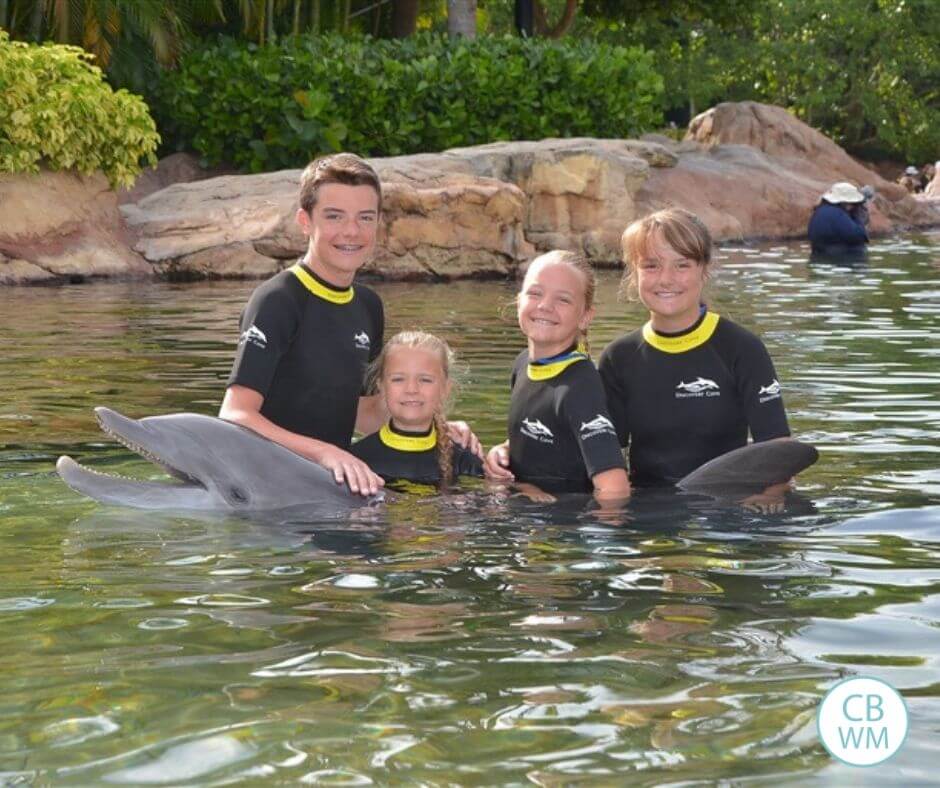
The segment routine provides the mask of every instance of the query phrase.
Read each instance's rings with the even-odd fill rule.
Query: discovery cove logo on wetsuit
[[[712,380],[699,376],[697,379],[688,383],[680,382],[676,387],[675,398],[703,397],[713,397],[720,396],[720,388],[718,384]]]
[[[265,349],[267,341],[266,336],[263,332],[254,325],[242,333],[239,340],[239,344],[248,343],[255,345],[261,349]]]
[[[537,419],[532,420],[524,418],[520,430],[522,434],[535,440],[544,443],[552,444],[554,437],[552,431]]]
[[[777,379],[774,379],[771,384],[769,384],[760,388],[758,393],[759,403],[763,404],[768,401],[775,399],[780,398],[781,394],[781,386]]]
[[[363,331],[360,332],[356,333],[353,338],[357,349],[362,350],[370,350],[370,337]]]
[[[603,433],[616,434],[613,425],[603,414],[599,414],[588,422],[583,422],[579,428],[579,432],[582,439],[590,438]]]

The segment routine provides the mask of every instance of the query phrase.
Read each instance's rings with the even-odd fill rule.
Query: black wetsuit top
[[[547,492],[589,492],[593,490],[592,477],[603,471],[624,467],[623,456],[606,406],[603,388],[596,368],[586,355],[572,350],[551,359],[544,359],[530,365],[527,351],[521,352],[514,365],[511,380],[512,391],[509,410],[508,429],[510,452],[510,468],[518,481],[535,484]]]
[[[242,385],[258,392],[265,398],[260,413],[282,428],[348,449],[354,431],[357,408],[367,364],[379,354],[383,342],[384,318],[381,300],[371,289],[360,285],[340,290],[326,283],[305,266],[298,264],[271,278],[254,291],[242,315],[239,345],[228,385]]]
[[[749,430],[755,442],[790,435],[776,371],[763,342],[747,330],[711,312],[704,312],[694,326],[676,335],[657,334],[649,324],[612,342],[602,354],[598,368],[606,391],[608,403],[621,445],[629,446],[631,480],[638,485],[674,483],[709,460],[747,444]]]
[[[387,482],[402,480],[425,484],[439,484],[440,472],[437,455],[437,437],[433,426],[428,432],[416,433],[400,430],[390,423],[380,430],[352,444],[350,452],[363,461]],[[452,444],[452,482],[462,475],[483,477],[483,462],[468,450],[458,444]]]

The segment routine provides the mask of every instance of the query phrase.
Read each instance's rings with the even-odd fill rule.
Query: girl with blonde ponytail
[[[507,427],[508,439],[490,450],[485,461],[486,476],[494,481],[515,482],[522,492],[539,500],[557,492],[592,492],[598,501],[619,501],[629,496],[630,488],[615,430],[609,416],[601,380],[587,352],[587,333],[594,314],[595,274],[583,256],[567,251],[555,250],[541,255],[530,263],[517,299],[517,316],[520,329],[527,340],[527,349],[518,355],[510,379],[511,393]]]
[[[467,449],[452,441],[446,418],[446,406],[453,387],[451,376],[454,360],[453,353],[445,341],[431,334],[419,331],[405,331],[392,337],[372,364],[367,377],[368,388],[377,390],[385,402],[390,418],[380,430],[353,444],[351,452],[387,481],[400,480],[438,485],[443,491],[461,475],[482,477],[482,461]]]

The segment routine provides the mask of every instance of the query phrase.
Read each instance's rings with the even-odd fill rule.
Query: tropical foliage
[[[501,140],[569,136],[626,137],[655,126],[662,119],[658,107],[663,82],[652,66],[652,58],[645,50],[579,41],[558,42],[507,37],[452,41],[441,35],[423,34],[399,41],[333,36],[293,39],[262,47],[228,39],[185,56],[178,71],[167,74],[155,106],[162,128],[178,146],[192,145],[210,163],[227,161],[254,171],[301,166],[316,154],[346,148],[368,155],[397,155]]]
[[[892,155],[923,163],[940,155],[940,48],[936,45],[940,24],[940,3],[935,0],[727,0],[707,6],[694,0],[661,4],[661,9],[629,17],[615,14],[611,0],[604,14],[583,18],[575,34],[607,41],[640,43],[655,54],[657,68],[665,78],[664,110],[682,124],[693,114],[723,100],[757,100],[784,106],[858,155],[877,157]],[[586,6],[598,8],[605,0],[590,0]]]
[[[659,108],[682,127],[692,115],[720,101],[752,99],[783,105],[860,156],[899,156],[918,162],[937,158],[940,141],[940,52],[935,40],[940,26],[940,2],[933,0],[578,0],[538,0],[536,32],[547,36],[564,34],[564,41],[597,42],[622,47],[642,46],[654,55],[654,68],[665,78]],[[15,40],[75,43],[94,55],[113,85],[129,88],[152,99],[152,87],[190,51],[200,52],[220,35],[260,46],[304,46],[300,40],[330,32],[349,38],[349,56],[363,52],[363,39],[378,51],[364,54],[369,63],[386,56],[379,40],[447,30],[448,0],[0,0],[0,24]],[[477,30],[480,39],[513,34],[514,0],[477,0]]]
[[[154,164],[159,137],[145,102],[124,90],[114,91],[104,80],[100,69],[90,63],[90,57],[80,48],[50,44],[41,46],[9,41],[7,32],[0,30],[0,150],[0,172],[37,172],[41,163],[51,169],[74,169],[83,173],[104,172],[113,185],[130,185],[140,170],[141,160]]]

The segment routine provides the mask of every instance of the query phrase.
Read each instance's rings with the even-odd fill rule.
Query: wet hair
[[[703,266],[707,277],[711,269],[713,240],[705,224],[695,215],[683,209],[671,208],[653,213],[630,224],[623,233],[621,241],[625,267],[620,287],[620,294],[635,301],[637,294],[636,268],[641,260],[648,259],[653,240],[657,235],[678,254]]]
[[[562,250],[553,250],[542,254],[532,260],[529,264],[526,275],[538,264],[545,266],[554,265],[565,265],[573,269],[581,275],[584,283],[584,309],[587,310],[593,307],[596,289],[596,276],[593,268],[585,256],[575,252]],[[588,334],[588,328],[580,332],[579,345],[583,346],[584,351],[589,353],[590,349]],[[515,303],[518,304],[518,295]]]
[[[392,336],[384,345],[380,353],[369,366],[366,376],[366,390],[372,393],[379,391],[379,385],[385,373],[385,366],[390,353],[396,348],[417,349],[428,351],[434,354],[439,361],[445,380],[452,382],[451,373],[455,366],[455,356],[447,342],[432,334],[421,331],[403,331]],[[453,479],[453,445],[447,429],[446,410],[448,403],[443,400],[434,414],[433,421],[437,439],[436,451],[440,476],[439,488],[445,491]]]
[[[352,186],[369,185],[377,194],[379,207],[381,211],[382,192],[380,179],[373,167],[360,157],[351,153],[338,153],[313,160],[303,171],[300,179],[299,202],[300,208],[309,214],[317,203],[319,188],[329,184],[340,184]]]

